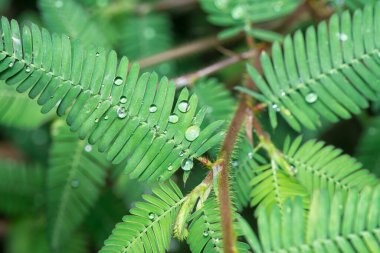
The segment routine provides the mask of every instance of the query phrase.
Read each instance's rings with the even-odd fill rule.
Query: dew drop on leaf
[[[9,63],[9,67],[12,68],[14,66],[14,62],[10,62],[12,63]]]
[[[121,104],[125,104],[127,101],[127,100],[126,96],[121,96],[120,101]]]
[[[238,167],[239,164],[238,161],[234,160],[233,162],[232,160],[232,165],[234,168]]]
[[[343,33],[337,33],[337,35],[340,41],[344,42],[348,40],[348,38],[347,34]]]
[[[152,104],[149,108],[149,112],[151,113],[155,113],[157,110],[157,106],[154,104]]]
[[[92,150],[92,146],[88,144],[88,145],[85,146],[84,149],[86,152],[91,152]]]
[[[117,76],[114,80],[114,84],[118,86],[121,86],[119,85],[123,84],[123,79],[121,77]]]
[[[188,102],[186,101],[182,101],[178,104],[178,108],[180,112],[184,113],[188,111],[189,111],[190,107]]]
[[[203,233],[204,238],[205,237],[208,237],[209,235],[209,233],[206,229]]]
[[[195,125],[190,127],[186,130],[185,134],[185,138],[189,141],[193,141],[198,138],[200,133],[200,127]]]
[[[31,69],[28,65],[25,70],[26,73],[30,73],[31,71]]]
[[[155,218],[155,214],[152,212],[150,212],[148,217],[149,217],[150,220],[154,220]]]
[[[179,119],[177,115],[175,114],[173,114],[169,116],[169,122],[174,124],[178,122]]]
[[[179,152],[179,156],[182,157],[183,157],[185,152],[182,150]]]
[[[124,107],[120,107],[117,109],[117,113],[118,117],[122,119],[126,117],[127,115],[126,111]]]
[[[276,112],[280,112],[280,109],[278,105],[277,104],[273,104],[272,106],[272,110],[273,108]]]
[[[232,17],[235,19],[241,19],[244,15],[244,8],[242,6],[239,6],[235,7],[232,11]]]
[[[286,92],[285,91],[281,89],[280,92],[281,97],[282,97],[286,96]]]
[[[216,0],[215,2],[215,6],[220,9],[225,9],[227,7],[228,1],[229,0]]]
[[[170,165],[167,170],[170,171],[172,171],[173,170],[173,166],[171,165]]]
[[[310,104],[315,103],[317,101],[318,97],[318,95],[314,93],[310,93],[306,95],[305,98],[306,102]]]
[[[77,179],[73,179],[71,182],[71,187],[74,188],[78,188],[80,184],[80,181]]]
[[[181,166],[182,170],[186,171],[190,171],[193,167],[194,163],[193,164],[193,159],[191,158],[187,158],[183,160]]]

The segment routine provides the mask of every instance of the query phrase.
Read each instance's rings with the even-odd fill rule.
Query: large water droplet
[[[251,159],[253,159],[253,153],[251,152],[248,153],[248,158]]]
[[[232,17],[235,19],[240,19],[244,16],[245,12],[244,8],[242,6],[239,6],[235,7],[232,11]]]
[[[200,134],[200,130],[199,126],[194,125],[194,126],[189,127],[186,131],[185,134],[185,138],[189,141],[193,141],[198,138],[199,134]]]
[[[156,112],[157,110],[157,106],[154,104],[152,104],[149,108],[149,112],[152,113]]]
[[[100,55],[100,53],[98,52],[96,52],[96,57],[99,57]]]
[[[186,171],[190,171],[193,167],[194,163],[193,164],[193,159],[191,158],[187,158],[183,160],[181,166],[182,170]]]
[[[315,103],[317,101],[318,97],[319,96],[315,93],[310,93],[306,95],[305,98],[306,102],[312,104],[310,103]]]
[[[121,77],[117,76],[114,80],[114,84],[118,86],[121,86],[119,85],[123,84],[123,79]]]
[[[80,181],[77,179],[73,179],[71,182],[71,187],[74,188],[78,188],[80,185]]]
[[[120,101],[121,104],[125,104],[127,101],[127,100],[126,96],[121,96]]]
[[[92,150],[92,146],[88,144],[88,145],[85,146],[84,149],[86,152],[91,152]]]
[[[184,113],[188,111],[189,111],[190,107],[189,103],[186,101],[182,101],[178,104],[178,108],[180,112]]]
[[[154,220],[155,218],[155,214],[152,212],[150,212],[148,217],[149,217],[150,220]]]
[[[174,124],[178,122],[179,118],[176,114],[173,114],[169,116],[169,122]]]
[[[118,117],[122,119],[126,117],[127,115],[126,111],[124,107],[120,107],[117,109],[117,113]]]

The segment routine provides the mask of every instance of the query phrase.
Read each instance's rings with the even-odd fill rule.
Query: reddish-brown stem
[[[200,78],[217,72],[229,66],[239,62],[242,61],[246,60],[250,58],[255,57],[258,55],[259,50],[252,50],[243,53],[239,55],[231,57],[215,63],[204,68],[196,71],[192,73],[173,79],[173,80],[176,84],[177,88],[183,87],[193,83]]]
[[[192,42],[164,52],[160,53],[138,60],[142,68],[144,68],[168,61],[203,52],[207,50],[213,49],[240,39],[240,36],[238,36],[222,40],[220,40],[215,36],[212,36],[204,38]]]

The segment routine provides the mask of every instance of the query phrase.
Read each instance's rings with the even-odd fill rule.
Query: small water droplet
[[[179,152],[179,156],[182,157],[183,157],[185,152],[182,150]]]
[[[185,138],[189,141],[193,141],[198,138],[200,133],[200,127],[195,125],[190,127],[186,130],[185,134]]]
[[[148,39],[153,39],[156,35],[156,33],[155,29],[151,27],[147,27],[143,32],[145,39],[150,40]]]
[[[204,238],[205,237],[208,237],[209,235],[208,229],[207,231],[206,229],[203,233]]]
[[[96,57],[99,57],[100,55],[100,53],[98,52],[96,52]]]
[[[155,214],[152,212],[150,212],[148,217],[149,217],[150,220],[154,220],[155,218]]]
[[[74,188],[78,188],[80,184],[80,181],[77,179],[73,179],[71,182],[71,187]]]
[[[9,67],[12,68],[14,66],[14,62],[10,62],[12,63],[9,63]]]
[[[174,124],[178,122],[179,118],[176,114],[173,114],[169,116],[169,122]]]
[[[156,112],[157,110],[157,106],[154,104],[152,104],[149,108],[149,112],[152,113]]]
[[[280,112],[280,109],[278,105],[277,104],[273,104],[272,106],[272,110],[273,108],[276,112]]]
[[[337,37],[338,37],[340,41],[344,42],[348,40],[348,38],[347,34],[343,33],[337,33]]]
[[[123,84],[123,79],[121,77],[117,76],[114,80],[114,84],[118,86],[121,86],[119,85]]]
[[[173,170],[173,166],[171,165],[170,165],[167,170],[170,171],[172,171]]]
[[[85,146],[84,150],[87,152],[91,152],[92,150],[92,146],[88,144],[88,145]]]
[[[224,9],[226,8],[228,4],[228,0],[216,0],[215,2],[215,6],[220,9]]]
[[[280,96],[284,97],[285,95],[286,97],[286,92],[285,91],[281,89],[280,92]]]
[[[234,160],[235,161],[231,161],[233,162],[231,163],[234,168],[238,167],[239,164],[238,161]]]
[[[104,120],[108,120],[109,118],[109,116],[107,114],[104,118]]]
[[[122,119],[126,117],[127,115],[126,111],[124,107],[120,107],[117,109],[117,113],[118,117]]]
[[[234,19],[240,19],[244,16],[245,12],[244,8],[243,7],[239,5],[240,6],[238,6],[233,9],[231,14]]]
[[[248,158],[251,159],[253,159],[253,153],[251,152],[248,153]]]
[[[310,103],[315,103],[318,99],[318,95],[315,93],[310,93],[306,95],[305,98],[306,102],[312,104]]]
[[[27,73],[30,73],[31,71],[31,69],[28,65],[25,69],[26,74]]]
[[[127,100],[126,96],[121,96],[120,101],[121,104],[125,104],[127,101]]]
[[[181,166],[182,170],[186,171],[190,171],[193,167],[194,163],[193,164],[193,159],[191,158],[187,158],[183,160]]]
[[[184,113],[188,111],[189,111],[190,107],[188,102],[186,101],[182,101],[178,104],[178,108],[180,112]]]
[[[58,8],[64,7],[63,6],[63,1],[59,0],[57,0],[55,3],[55,7]]]

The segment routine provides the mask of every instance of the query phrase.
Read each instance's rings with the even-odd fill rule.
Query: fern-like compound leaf
[[[41,195],[43,194],[44,184],[44,171],[39,167],[33,166],[28,167],[14,162],[1,160],[0,163],[0,210],[8,214],[21,214],[33,212],[38,207],[41,205]]]
[[[52,134],[53,136],[53,144],[49,161],[50,167],[48,173],[47,189],[48,209],[48,222],[49,234],[52,248],[56,250],[60,249],[66,242],[81,222],[90,209],[95,203],[98,197],[100,189],[105,183],[106,170],[110,167],[110,163],[106,160],[105,155],[100,153],[85,141],[79,140],[76,134],[71,132],[64,121],[60,120],[54,123]]]
[[[26,94],[20,94],[10,87],[9,87],[4,84],[0,84],[0,124],[6,126],[13,127],[21,129],[32,129],[36,128],[40,126],[51,119],[53,115],[52,113],[46,114],[42,114],[40,111],[40,106],[34,101],[30,100]]]
[[[284,148],[284,154],[286,161],[294,167],[296,179],[311,193],[315,190],[322,189],[326,189],[332,194],[337,191],[346,191],[354,189],[361,191],[365,186],[373,186],[380,183],[376,177],[367,170],[363,168],[362,164],[348,155],[343,154],[342,150],[329,146],[325,146],[325,143],[320,141],[311,140],[301,145],[301,136],[288,147]]]
[[[379,210],[380,196],[380,186],[374,188],[365,188],[360,194],[356,191],[352,191],[344,198],[340,191],[331,196],[324,191],[315,193],[308,214],[305,213],[305,210],[301,201],[287,202],[285,208],[285,212],[280,213],[278,207],[275,207],[270,214],[264,212],[260,213],[258,223],[260,240],[262,247],[262,252],[309,252],[313,253],[328,252],[378,252],[380,248],[379,236],[380,222],[380,214]]]
[[[105,246],[101,249],[100,253],[115,253],[138,252],[167,252],[171,237],[173,223],[181,205],[186,199],[182,194],[177,186],[171,181],[160,185],[153,189],[153,195],[143,195],[144,202],[138,202],[135,208],[129,210],[131,214],[124,217],[122,222],[117,224],[110,237],[105,242]]]
[[[202,208],[193,213],[190,219],[189,232],[189,236],[187,237],[187,241],[190,247],[192,253],[202,253],[223,252],[223,238],[221,220],[220,208],[217,201],[215,197],[210,197],[204,204]],[[237,242],[236,245],[238,252],[248,252],[248,245],[241,242]],[[234,224],[238,227],[237,223]]]
[[[301,126],[315,130],[321,123],[322,119],[332,122],[336,122],[340,119],[348,119],[353,114],[358,114],[363,109],[368,107],[368,100],[375,100],[380,89],[379,81],[380,63],[379,59],[380,45],[378,24],[380,19],[380,2],[374,6],[367,6],[362,10],[358,10],[352,15],[346,11],[341,16],[333,15],[328,22],[319,23],[317,30],[313,27],[308,28],[304,36],[301,31],[296,32],[293,37],[289,36],[285,38],[283,45],[275,43],[272,48],[271,57],[266,53],[261,54],[261,63],[264,74],[260,75],[254,68],[248,67],[251,76],[262,93],[256,97],[269,105],[269,113],[273,120],[279,113],[295,130],[301,130]],[[276,122],[272,120],[272,126]]]
[[[9,22],[6,18],[2,18],[1,29],[4,35],[0,42],[0,80],[5,80],[8,85],[15,86],[19,92],[29,91],[29,98],[37,98],[37,102],[42,106],[42,112],[47,112],[55,108],[59,116],[67,115],[67,122],[72,131],[77,131],[81,139],[88,139],[90,144],[97,143],[100,151],[107,153],[107,158],[117,164],[127,161],[126,170],[132,177],[147,180],[167,179],[180,167],[183,162],[201,155],[217,143],[223,138],[223,133],[219,133],[218,129],[222,122],[216,122],[199,132],[199,128],[206,112],[205,107],[197,112],[197,96],[190,96],[186,88],[179,94],[177,102],[174,102],[175,85],[163,77],[160,82],[156,74],[146,73],[139,76],[139,67],[136,63],[131,65],[125,56],[118,62],[116,52],[93,47],[84,51],[79,43],[72,43],[68,37],[49,33],[44,29],[40,30],[36,25],[26,26],[21,31],[17,22],[13,20]]]

